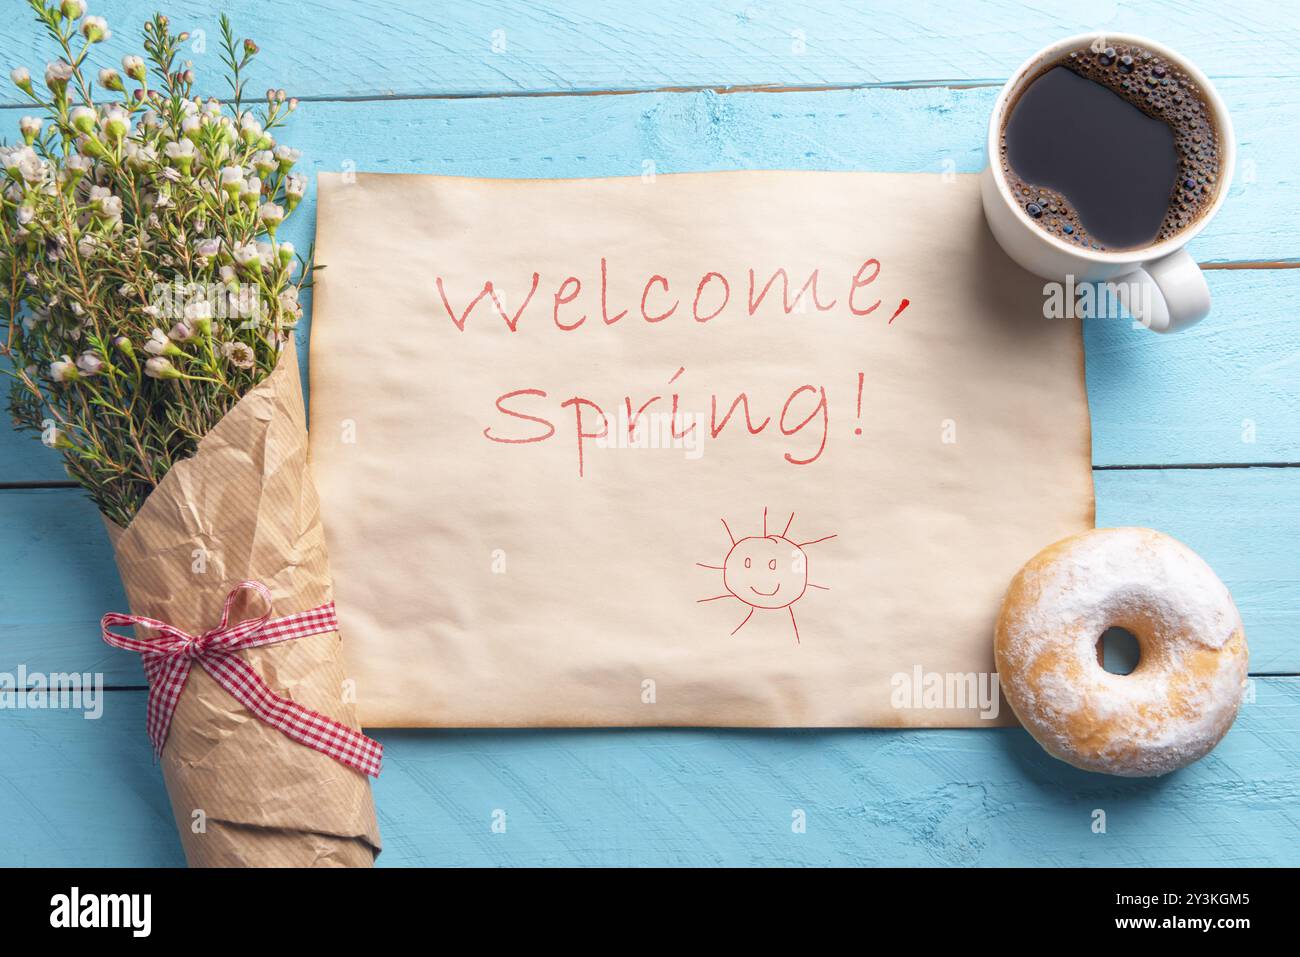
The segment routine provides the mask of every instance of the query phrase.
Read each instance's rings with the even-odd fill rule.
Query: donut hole
[[[1118,675],[1129,675],[1137,668],[1141,658],[1141,650],[1139,640],[1127,629],[1116,626],[1107,629],[1098,640],[1097,645],[1098,662],[1105,671]]]

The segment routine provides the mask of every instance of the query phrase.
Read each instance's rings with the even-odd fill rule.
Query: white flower
[[[89,351],[83,353],[77,358],[76,365],[83,375],[90,376],[97,374],[103,369],[104,363],[100,356],[93,352]]]
[[[239,341],[230,341],[222,344],[222,352],[229,362],[237,368],[248,369],[253,367],[255,363],[255,354],[252,348],[246,343]]]
[[[64,61],[58,60],[47,64],[45,74],[45,84],[52,90],[58,90],[64,87],[73,74],[73,67]]]
[[[29,146],[35,138],[39,134],[43,124],[43,120],[39,117],[25,116],[20,119],[19,126],[20,132]]]
[[[236,292],[232,292],[229,297],[229,308],[233,317],[243,319],[260,317],[262,313],[262,302],[256,286],[251,284],[240,285]]]
[[[35,217],[35,208],[29,205],[24,205],[19,207],[16,213],[16,219],[19,226],[26,226],[30,224]]]
[[[47,162],[33,153],[23,158],[19,163],[18,169],[20,174],[27,183],[35,185],[40,183],[45,179],[47,168]]]
[[[169,351],[175,348],[166,334],[160,329],[156,327],[151,330],[150,337],[144,344],[144,351],[153,356],[160,356]]]
[[[259,218],[268,231],[274,232],[284,219],[284,209],[275,203],[268,202],[261,205],[258,211]]]
[[[267,149],[253,153],[250,162],[254,169],[261,177],[265,178],[276,169],[277,163],[273,153]]]
[[[158,155],[156,150],[153,146],[140,144],[133,141],[125,146],[127,163],[133,168],[139,170],[146,170],[158,164]]]
[[[185,305],[184,316],[187,324],[194,327],[198,327],[205,323],[210,322],[213,316],[212,302],[205,298],[197,298]],[[176,332],[181,328],[179,324],[171,331],[171,338],[185,340],[194,337],[192,332],[186,336],[177,336]]]
[[[109,188],[96,186],[91,188],[89,198],[90,204],[101,217],[109,220],[120,219],[123,207],[122,199],[112,194]]]
[[[75,380],[79,377],[79,372],[69,356],[65,354],[61,359],[50,363],[50,376],[56,382],[63,382]]]
[[[112,36],[104,17],[91,16],[86,18],[82,23],[81,28],[82,33],[90,43],[104,42]]]
[[[305,193],[307,184],[305,175],[291,174],[285,178],[285,190],[290,204],[296,204],[297,201],[301,200]]]
[[[115,140],[120,139],[131,131],[131,115],[119,106],[110,106],[104,113],[104,131]]]
[[[64,169],[59,172],[57,179],[58,187],[66,188],[77,183],[85,173],[87,168],[79,164],[89,165],[88,161],[78,154],[70,154],[64,163]],[[77,165],[73,166],[72,159],[77,159]]]
[[[143,81],[145,77],[146,71],[144,60],[139,56],[129,55],[123,57],[122,62],[123,71],[132,79],[138,81]]]
[[[164,152],[170,162],[184,170],[188,170],[196,154],[195,144],[187,139],[167,143],[164,147]]]
[[[86,106],[78,106],[72,110],[70,117],[71,122],[74,128],[83,133],[89,133],[94,130],[98,117],[94,109]]]
[[[298,161],[301,156],[301,151],[284,145],[280,145],[275,148],[274,153],[282,172],[286,172]]]
[[[237,197],[244,190],[245,180],[244,170],[236,165],[221,169],[219,183],[221,188],[233,197]]]
[[[11,70],[10,76],[13,83],[21,89],[25,90],[31,86],[31,78],[30,73],[25,67],[19,67]]]
[[[202,123],[199,117],[195,116],[188,116],[181,122],[181,130],[183,135],[191,139],[196,139],[201,131]]]
[[[115,69],[109,68],[104,68],[99,71],[98,76],[99,83],[107,89],[114,91],[119,91],[123,90],[123,86],[120,74]]]
[[[251,269],[258,267],[260,263],[260,253],[257,245],[250,242],[235,245],[232,251],[232,257],[238,265]]]
[[[220,238],[205,238],[194,241],[194,251],[197,256],[209,258],[216,256],[220,252],[221,244]]]
[[[288,263],[294,260],[296,250],[292,242],[280,242],[277,248],[279,258],[282,263]]]
[[[240,134],[246,143],[253,144],[261,139],[264,133],[262,125],[252,117],[252,113],[246,113],[241,121],[241,125]]]
[[[261,197],[262,183],[257,177],[251,177],[246,181],[240,194],[240,199],[247,204],[251,206],[256,206]]]
[[[170,339],[179,342],[188,342],[194,338],[194,331],[192,327],[185,323],[175,323],[167,334]],[[208,318],[210,318],[211,311],[210,305],[205,302],[203,303],[192,303],[186,306],[185,312],[188,319],[190,311],[200,305],[208,306]]]
[[[303,311],[299,299],[299,293],[298,288],[294,286],[290,286],[281,292],[278,298],[279,304],[284,312],[295,317],[301,317]]]
[[[166,357],[155,355],[146,361],[144,369],[146,376],[157,379],[178,378],[182,376]]]
[[[74,20],[78,19],[84,15],[86,11],[86,5],[84,0],[62,0],[60,11],[64,17]]]

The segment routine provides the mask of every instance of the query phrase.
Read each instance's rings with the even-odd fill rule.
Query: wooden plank
[[[240,34],[254,36],[266,52],[250,84],[290,85],[298,96],[471,95],[759,85],[808,86],[908,83],[999,82],[1037,49],[1058,38],[1081,32],[1121,30],[1151,36],[1181,51],[1212,76],[1266,78],[1297,77],[1300,14],[1294,1],[1236,6],[1228,16],[1213,0],[1153,0],[1136,5],[1055,0],[1028,5],[997,0],[913,4],[805,2],[782,4],[735,0],[705,4],[684,0],[645,4],[577,0],[560,4],[494,2],[450,4],[405,0],[376,4],[342,0],[319,0],[308,7],[291,0],[226,0],[219,6],[231,15]],[[167,9],[177,27],[197,31],[187,53],[202,75],[219,74],[216,9],[204,0],[172,0]],[[25,11],[10,9],[0,39],[0,65],[27,64],[35,75],[51,55]],[[116,63],[124,52],[139,53],[139,26],[157,8],[153,0],[117,0],[105,13],[114,32],[96,63]],[[16,94],[5,86],[3,102],[16,102]]]
[[[945,865],[1295,866],[1299,864],[1294,797],[1300,782],[1300,755],[1292,745],[1300,714],[1300,678],[1261,678],[1225,741],[1201,762],[1165,778],[1136,781],[1080,772],[1048,756],[1020,729],[865,732],[720,731],[716,730],[375,732],[386,748],[384,772],[374,788],[385,845],[380,865]],[[142,692],[109,692],[101,719],[91,721],[72,711],[0,711],[0,750],[8,759],[0,781],[0,865],[177,865],[182,858],[160,776],[149,760]],[[1092,833],[1095,810],[1105,811],[1106,833]],[[792,831],[793,815],[802,810],[807,831]],[[505,833],[491,830],[497,811],[504,812]]]
[[[1194,548],[1214,567],[1234,595],[1246,624],[1253,673],[1300,673],[1300,648],[1294,638],[1300,631],[1300,550],[1300,469],[1194,469],[1095,472],[1099,526],[1138,525],[1160,528]],[[108,685],[144,685],[141,669],[134,656],[108,648],[99,639],[98,620],[106,610],[127,610],[110,550],[93,506],[76,490],[0,490],[0,567],[7,571],[0,579],[0,670],[14,671],[20,663],[35,671],[102,672]]]
[[[928,89],[769,94],[656,94],[594,98],[310,104],[299,113],[290,138],[310,159],[310,171],[363,170],[508,177],[641,175],[647,161],[659,172],[774,168],[976,172],[982,165],[982,132],[994,91]],[[1222,270],[1209,276],[1217,298],[1214,316],[1192,333],[1163,339],[1113,324],[1088,334],[1095,437],[1098,464],[1293,461],[1298,450],[1295,377],[1296,342],[1288,316],[1300,271]],[[1300,191],[1294,190],[1286,160],[1300,136],[1300,112],[1280,109],[1279,94],[1257,81],[1232,80],[1223,85],[1238,112],[1243,158],[1252,162],[1222,213],[1190,247],[1201,261],[1281,260],[1298,254],[1291,223],[1300,221]],[[27,434],[0,431],[0,483],[65,480],[57,458]],[[306,249],[314,230],[314,193],[286,228],[285,236]],[[1257,421],[1257,442],[1250,447],[1240,441],[1241,419]],[[1134,395],[1142,397],[1142,415],[1134,415]]]
[[[102,673],[106,684],[143,686],[145,681],[139,661],[110,648],[99,639],[99,618],[108,611],[129,611],[105,531],[95,506],[77,489],[0,491],[0,659],[0,671],[13,673],[19,665],[46,673],[67,671]]]
[[[1093,462],[1097,466],[1226,463],[1300,463],[1300,328],[1296,322],[1296,303],[1300,298],[1300,269],[1281,270],[1214,270],[1205,272],[1213,297],[1213,313],[1196,327],[1170,335],[1156,335],[1125,320],[1103,319],[1084,323],[1089,402],[1093,423]]]

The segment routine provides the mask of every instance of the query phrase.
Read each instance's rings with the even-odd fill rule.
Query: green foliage
[[[193,64],[182,59],[188,34],[172,32],[167,17],[157,14],[143,25],[143,56],[129,56],[92,76],[89,55],[110,33],[103,19],[84,16],[84,4],[28,2],[58,52],[41,82],[19,67],[10,76],[41,114],[22,118],[18,143],[0,148],[0,352],[11,362],[10,408],[16,428],[33,431],[62,454],[68,474],[86,488],[106,516],[124,527],[174,463],[193,454],[199,441],[241,396],[270,372],[301,313],[298,293],[310,283],[311,263],[275,234],[305,192],[305,178],[292,172],[299,155],[271,135],[298,105],[281,90],[270,90],[257,110],[245,108],[244,83],[258,46],[236,38],[227,17],[221,16],[222,54],[232,98],[227,103],[196,95]]]

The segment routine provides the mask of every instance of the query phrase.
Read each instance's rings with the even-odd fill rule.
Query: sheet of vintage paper
[[[789,172],[739,172],[571,181],[484,180],[405,175],[320,176],[318,276],[311,341],[311,442],[350,674],[357,679],[361,719],[368,726],[682,725],[771,726],[977,726],[1011,720],[990,693],[993,621],[1008,580],[1043,545],[1093,525],[1089,426],[1079,322],[1043,319],[1043,284],[1008,262],[984,230],[975,176]]]

